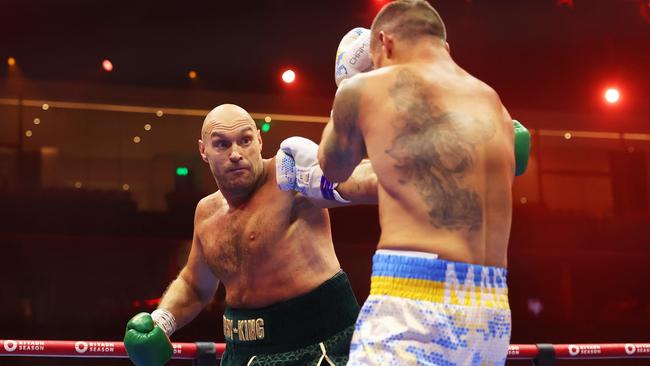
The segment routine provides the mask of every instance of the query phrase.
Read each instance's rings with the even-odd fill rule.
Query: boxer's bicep
[[[198,235],[195,232],[186,266],[182,271],[180,276],[190,285],[197,295],[202,301],[209,301],[214,295],[217,289],[219,282],[218,278],[214,274],[208,263],[203,250],[203,246]]]
[[[203,307],[214,297],[219,281],[211,270],[204,255],[202,244],[199,237],[195,231],[189,256],[186,264],[181,271],[178,277],[172,282],[163,295],[160,302],[159,308],[165,309],[173,314],[178,328],[183,327],[196,317]]]
[[[508,121],[512,120],[511,116],[503,104],[501,104],[501,109],[502,117],[503,119]]]
[[[194,219],[194,229],[192,243],[186,264],[179,275],[179,279],[185,282],[201,302],[208,302],[213,298],[219,284],[219,280],[215,275],[207,260],[204,250],[204,246],[197,229],[205,218],[207,210],[203,199],[197,206]]]
[[[319,161],[325,175],[329,179],[333,181],[344,181],[351,175],[354,169],[365,155],[365,146],[359,126],[360,95],[359,78],[354,78],[343,83],[336,94],[330,119],[324,130],[319,149]]]

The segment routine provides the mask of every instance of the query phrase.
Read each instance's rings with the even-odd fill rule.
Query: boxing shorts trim
[[[411,256],[386,254],[379,251],[373,258],[373,267],[370,295],[384,295],[457,305],[476,306],[503,309],[509,309],[506,280],[507,270],[503,268],[477,265]]]

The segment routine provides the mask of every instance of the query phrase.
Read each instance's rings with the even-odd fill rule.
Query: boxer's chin
[[[247,191],[253,189],[255,185],[255,176],[251,170],[244,170],[240,171],[230,172],[224,176],[218,179],[219,187],[224,190],[233,191]]]

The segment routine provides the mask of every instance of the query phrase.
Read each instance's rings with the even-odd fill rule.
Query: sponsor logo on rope
[[[87,343],[82,341],[79,341],[75,343],[75,350],[76,352],[81,354],[85,353],[88,349],[88,345]]]
[[[101,353],[114,353],[114,347],[115,347],[114,343],[110,342],[90,342],[89,345],[88,349],[90,352]]]
[[[573,356],[582,355],[588,355],[601,354],[601,349],[599,345],[582,345],[580,346],[572,344],[568,346],[569,355]]]
[[[514,346],[510,345],[508,348],[508,355],[519,355],[520,350],[519,347],[520,346]]]
[[[182,354],[182,346],[178,344],[173,344],[173,354]]]
[[[114,353],[115,343],[111,342],[91,342],[79,341],[75,343],[75,351],[80,354],[88,352],[99,353]]]
[[[15,351],[18,345],[16,341],[10,340],[5,340],[4,343],[4,348],[7,352],[11,352]]]
[[[45,341],[26,341],[4,340],[4,349],[8,352],[13,352],[17,350],[20,351],[44,351],[45,345]]]
[[[646,354],[650,353],[650,343],[644,343],[642,344],[625,344],[625,350],[626,354],[630,355],[639,354]]]

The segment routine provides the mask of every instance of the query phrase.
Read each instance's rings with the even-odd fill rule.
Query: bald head
[[[201,132],[201,138],[205,138],[209,136],[216,127],[227,130],[231,130],[237,129],[248,124],[252,127],[254,131],[257,129],[255,122],[247,111],[237,105],[231,104],[223,104],[216,107],[208,113],[204,120]]]

